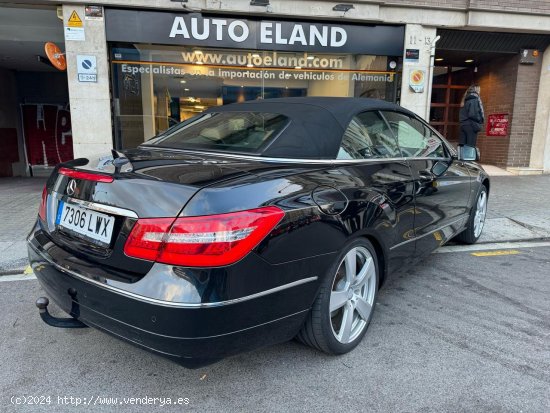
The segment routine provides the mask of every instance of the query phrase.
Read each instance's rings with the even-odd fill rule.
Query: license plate
[[[73,231],[88,238],[102,242],[106,244],[110,243],[112,236],[115,218],[111,216],[61,201],[58,207],[56,218],[56,225]]]

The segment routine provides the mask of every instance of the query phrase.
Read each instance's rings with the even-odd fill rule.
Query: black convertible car
[[[57,318],[48,314],[48,298],[42,297],[36,302],[44,322],[59,327],[94,327],[191,368],[206,365],[229,355],[294,338],[332,355],[348,352],[360,342],[370,322],[379,287],[394,270],[411,264],[453,238],[472,244],[480,237],[484,222],[490,185],[488,177],[477,163],[477,149],[463,146],[458,153],[434,130],[414,114],[398,106],[377,100],[344,98],[289,98],[235,104],[211,109],[162,133],[134,150],[114,151],[108,156],[91,159],[79,159],[57,166],[44,188],[37,221],[27,240],[31,265],[47,295],[72,317]]]

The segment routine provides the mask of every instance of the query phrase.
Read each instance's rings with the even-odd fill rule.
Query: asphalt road
[[[338,357],[326,356],[295,342],[291,342],[237,356],[200,370],[188,370],[91,329],[72,331],[55,329],[42,324],[33,301],[42,293],[36,280],[0,282],[0,412],[34,412],[115,411],[111,405],[75,406],[77,402],[94,398],[102,401],[134,397],[181,398],[182,405],[120,405],[117,412],[246,411],[304,412],[317,411],[451,412],[550,412],[550,247],[516,247],[516,255],[474,256],[469,252],[452,252],[433,255],[421,264],[393,278],[382,290],[373,320],[366,337],[354,352]],[[44,405],[13,405],[16,396],[50,396],[50,402],[43,398]]]

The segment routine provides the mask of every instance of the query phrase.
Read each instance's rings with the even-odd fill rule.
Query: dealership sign
[[[403,55],[404,26],[372,25],[355,25],[303,22],[241,19],[207,16],[196,13],[185,14],[165,12],[132,10],[106,9],[105,14],[107,41],[138,43],[149,43],[245,49],[339,53],[344,53],[398,56]]]
[[[286,45],[318,46],[339,48],[344,46],[347,42],[347,33],[345,29],[339,26],[315,25],[305,25],[293,22],[290,34],[285,36],[283,24],[264,21],[259,24],[260,36],[260,44],[265,45],[271,44]],[[186,39],[205,40],[210,37],[211,25],[216,41],[223,42],[225,34],[234,42],[240,43],[248,39],[250,32],[247,22],[240,20],[234,20],[229,23],[227,19],[213,19],[198,17],[190,17],[191,24],[189,29],[183,16],[175,16],[169,36],[170,38],[181,36]]]

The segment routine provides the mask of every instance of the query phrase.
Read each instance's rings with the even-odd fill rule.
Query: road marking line
[[[550,247],[550,241],[542,241],[538,242],[514,242],[494,243],[471,245],[467,245],[445,246],[434,252],[436,253],[468,252],[470,252],[493,250],[518,249],[523,248]]]
[[[492,250],[494,251],[477,252],[471,253],[471,255],[479,257],[502,256],[509,255],[514,255],[521,254],[521,252],[517,250]]]
[[[18,274],[16,275],[10,275],[0,276],[0,282],[19,281],[32,280],[36,280],[36,276],[33,274]]]

